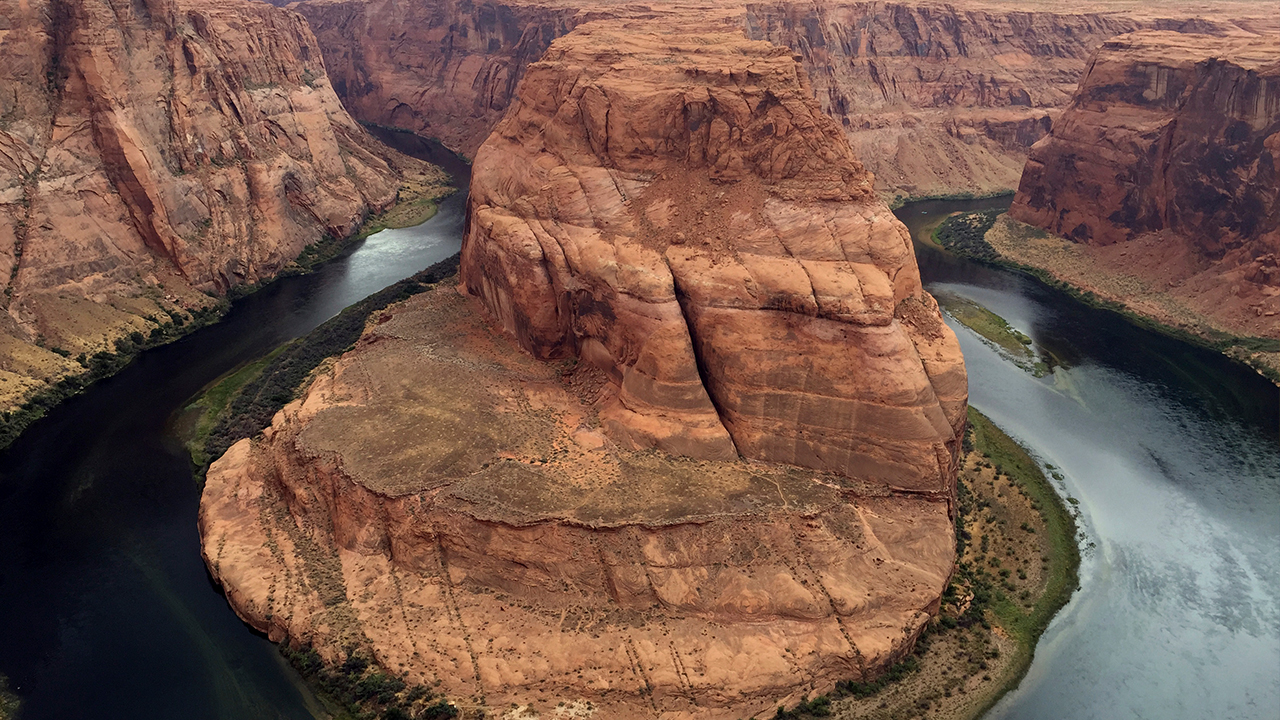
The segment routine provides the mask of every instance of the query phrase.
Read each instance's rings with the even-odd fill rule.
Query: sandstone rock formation
[[[728,24],[745,29],[749,37],[791,48],[802,60],[822,108],[841,122],[855,152],[875,175],[877,189],[884,194],[918,195],[1015,189],[1029,146],[1047,133],[1053,117],[1067,104],[1091,53],[1111,36],[1143,28],[1237,35],[1277,27],[1277,19],[1255,2],[1218,2],[1208,19],[1203,6],[1190,3],[1089,2],[1066,8],[1060,4],[970,0],[962,3],[914,2],[720,2],[690,6],[674,2],[624,4],[586,0],[488,0],[484,2],[392,2],[388,0],[310,0],[293,6],[307,17],[316,33],[338,93],[356,117],[437,137],[469,156],[478,148],[511,100],[516,81],[553,39],[592,18],[662,17],[698,21],[706,30]]]
[[[955,557],[951,510],[967,387],[957,343],[921,284],[905,230],[877,197],[835,123],[820,112],[791,53],[733,32],[691,32],[660,23],[605,21],[581,25],[528,68],[514,105],[475,158],[461,281],[477,298],[441,286],[373,318],[356,348],[333,363],[254,440],[242,440],[209,468],[199,523],[206,562],[240,616],[275,639],[314,645],[331,660],[348,646],[368,648],[382,666],[440,688],[458,703],[505,711],[514,705],[593,707],[598,718],[750,717],[848,679],[870,680],[909,650],[943,593]]]
[[[740,33],[653,34],[629,25],[585,25],[527,70],[518,101],[475,156],[461,279],[535,357],[578,357],[606,371],[621,390],[605,414],[606,427],[629,444],[719,461],[741,455],[878,481],[899,489],[950,495],[967,393],[960,349],[921,285],[907,231],[871,190],[869,178],[835,125],[814,103],[803,72],[784,48],[740,40]]]
[[[595,718],[738,718],[764,713],[845,679],[870,679],[904,654],[937,605],[954,561],[954,539],[946,501],[887,493],[884,488],[798,468],[737,461],[705,461],[620,449],[599,432],[599,409],[609,381],[588,364],[544,363],[520,351],[500,327],[490,325],[478,303],[444,286],[391,308],[371,325],[357,347],[319,375],[303,398],[287,406],[258,440],[241,440],[210,468],[202,498],[199,523],[206,563],[240,616],[273,639],[311,644],[332,661],[350,647],[366,648],[384,668],[437,688],[458,704],[500,715],[516,704],[547,710],[591,703]]]
[[[341,106],[328,83],[316,41],[299,15],[245,0],[116,2],[112,0],[5,0],[0,5],[0,279],[6,313],[0,316],[0,393],[7,406],[41,383],[81,366],[44,348],[92,355],[123,333],[152,331],[169,310],[208,304],[205,294],[269,278],[322,235],[346,236],[370,213],[395,201],[399,172]]]
[[[1080,244],[1098,248],[1094,261],[1145,280],[1231,333],[1280,337],[1280,122],[1280,34],[1257,38],[1228,38],[1164,32],[1138,32],[1107,41],[1091,63],[1073,101],[1050,135],[1033,149],[1010,215]]]

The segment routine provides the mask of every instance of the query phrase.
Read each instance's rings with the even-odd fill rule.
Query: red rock
[[[1176,287],[1179,300],[1237,333],[1280,337],[1280,324],[1258,319],[1280,306],[1280,286],[1274,264],[1280,244],[1280,98],[1271,89],[1280,85],[1280,35],[1227,38],[1166,32],[1137,32],[1108,41],[1094,57],[1073,101],[1050,136],[1034,147],[1011,211],[1013,217],[1090,247],[1126,244],[1118,255],[1111,253],[1116,269]]]
[[[604,370],[619,390],[602,417],[611,436],[627,444],[709,459],[752,458],[816,468],[906,490],[951,495],[967,391],[959,348],[921,284],[907,232],[871,190],[870,177],[853,155],[838,126],[817,109],[803,71],[787,51],[728,32],[652,33],[649,26],[594,23],[552,44],[545,58],[529,67],[516,103],[475,156],[461,278],[529,352],[544,359],[577,357]]]
[[[10,371],[21,354],[48,354],[43,380],[81,367],[29,344],[40,338],[73,354],[109,348],[113,337],[152,330],[166,309],[207,305],[204,294],[272,277],[310,242],[351,233],[369,212],[394,202],[400,177],[385,155],[341,106],[327,79],[316,41],[301,16],[263,4],[237,0],[206,2],[159,0],[124,5],[103,0],[3,0],[0,9],[0,181],[0,281],[5,287],[5,348],[0,350],[0,366]]]

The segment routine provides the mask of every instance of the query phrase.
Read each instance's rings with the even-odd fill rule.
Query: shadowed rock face
[[[1093,59],[1072,102],[1051,135],[1033,149],[1011,211],[1014,217],[1079,243],[1103,247],[1158,235],[1162,258],[1179,257],[1182,264],[1166,273],[1169,283],[1186,281],[1191,303],[1204,305],[1230,327],[1240,327],[1239,315],[1250,308],[1280,310],[1280,273],[1276,259],[1280,251],[1280,34],[1258,38],[1229,38],[1162,32],[1138,32],[1108,41]],[[1130,259],[1139,275],[1152,258],[1136,250]],[[1273,322],[1269,333],[1255,324],[1252,331],[1275,336],[1280,330]]]
[[[529,68],[515,104],[475,157],[462,269],[462,280],[529,352],[544,359],[577,357],[604,370],[619,389],[603,416],[606,427],[622,444],[709,459],[745,457],[794,464],[945,497],[951,493],[967,391],[959,347],[921,284],[906,230],[871,191],[870,180],[837,127],[813,102],[803,71],[786,50],[729,33],[652,32],[652,26],[602,23],[582,26]]]
[[[703,23],[704,29],[729,25],[744,29],[750,37],[790,48],[805,66],[822,109],[840,122],[857,156],[874,175],[878,192],[910,195],[1015,189],[1030,146],[1047,133],[1053,117],[1067,104],[1091,53],[1110,37],[1143,28],[1222,34],[1275,25],[1275,19],[1259,18],[1259,4],[1219,3],[1211,20],[1197,18],[1203,7],[1175,2],[1144,7],[1136,3],[1091,3],[1076,10],[1057,3],[1034,4],[979,0],[947,4],[924,2],[720,2],[690,7],[668,1],[635,5],[577,0],[446,2],[371,0],[310,0],[295,6],[314,27],[339,94],[356,117],[434,136],[471,157],[510,103],[517,81],[553,40],[590,19],[659,17]]]
[[[270,277],[321,235],[346,236],[371,211],[395,201],[399,175],[341,106],[328,83],[317,43],[300,15],[261,4],[237,0],[190,3],[170,0],[124,3],[107,0],[3,0],[0,4],[0,206],[0,282],[5,288],[3,370],[45,379],[79,366],[39,349],[25,350],[18,346],[42,337],[49,346],[92,355],[116,335],[155,328],[144,316],[165,317],[164,309],[208,303],[200,290],[217,292]],[[30,354],[49,354],[50,366],[32,370]]]
[[[742,461],[702,461],[617,447],[599,432],[600,410],[611,387],[598,369],[533,359],[487,319],[478,302],[441,287],[388,309],[371,323],[356,348],[322,370],[302,398],[286,407],[258,439],[240,441],[210,468],[203,492],[199,525],[205,562],[240,616],[275,640],[303,641],[333,660],[354,645],[414,683],[432,684],[458,704],[499,716],[516,704],[593,706],[597,720],[644,718],[738,718],[762,715],[847,679],[868,681],[905,655],[937,606],[954,562],[954,535],[945,499],[888,493],[882,488],[804,469]]]

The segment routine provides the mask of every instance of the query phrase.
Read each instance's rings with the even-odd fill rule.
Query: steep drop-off
[[[1033,149],[1010,215],[1079,245],[1074,268],[1035,256],[1029,243],[999,246],[1032,264],[1043,264],[1072,283],[1094,288],[1103,275],[1130,275],[1137,292],[1103,292],[1163,321],[1196,331],[1219,330],[1280,339],[1280,34],[1254,39],[1142,31],[1107,41],[1092,61],[1071,104],[1050,135]]]
[[[0,3],[0,206],[0,282],[4,287],[0,330],[0,404],[12,405],[43,384],[83,368],[70,357],[112,349],[111,340],[132,333],[148,334],[175,313],[210,303],[207,294],[272,277],[310,242],[350,234],[370,212],[396,200],[400,170],[427,172],[425,167],[381,150],[345,111],[328,83],[317,43],[300,15],[242,0],[118,2],[108,0],[6,0]]]
[[[835,125],[814,103],[803,71],[786,49],[759,43],[745,45],[741,57],[725,52],[695,54],[697,35],[625,38],[620,33],[580,32],[575,43],[557,44],[527,73],[517,102],[475,156],[461,278],[529,352],[544,359],[578,357],[603,369],[620,388],[616,403],[606,409],[606,426],[635,448],[652,447],[708,459],[746,457],[796,464],[918,491],[950,494],[967,389],[959,348],[921,284],[907,232],[870,188],[870,179]],[[733,34],[704,34],[727,48]]]
[[[1090,3],[1079,8],[981,0],[947,4],[927,2],[716,3],[692,6],[670,1],[636,5],[584,1],[392,2],[388,0],[310,0],[295,6],[313,26],[340,96],[357,118],[434,135],[470,157],[501,116],[523,71],[554,39],[591,18],[664,17],[674,22],[694,20],[709,29],[731,25],[745,29],[749,37],[788,47],[802,59],[822,108],[841,122],[856,154],[875,175],[878,192],[911,196],[1015,189],[1030,146],[1046,134],[1054,116],[1066,105],[1091,53],[1110,37],[1144,27],[1235,35],[1275,26],[1258,3],[1222,3],[1211,20],[1198,19],[1204,8],[1185,3]]]
[[[414,682],[436,683],[460,704],[507,711],[513,705],[594,709],[598,718],[751,716],[847,679],[870,680],[907,652],[938,603],[953,566],[957,435],[965,423],[966,381],[955,338],[921,285],[905,231],[875,194],[835,123],[820,112],[790,52],[742,36],[611,21],[588,23],[555,42],[521,82],[519,100],[476,156],[461,279],[479,298],[441,286],[372,318],[357,348],[328,365],[260,437],[238,443],[210,468],[201,503],[200,527],[206,561],[240,616],[274,638],[313,645],[331,660],[353,645]]]

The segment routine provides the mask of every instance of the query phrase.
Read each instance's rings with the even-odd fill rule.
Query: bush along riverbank
[[[1119,314],[1132,324],[1196,346],[1214,350],[1250,367],[1279,386],[1280,384],[1280,339],[1237,335],[1204,325],[1193,328],[1175,326],[1155,317],[1135,311],[1118,299],[1106,297],[1062,279],[1051,270],[1019,262],[1000,252],[988,239],[988,233],[999,225],[1015,225],[1018,233],[1042,239],[1050,237],[1043,230],[1015,222],[1000,210],[955,213],[942,221],[932,233],[934,242],[950,252],[990,265],[1026,274],[1090,306]],[[1259,357],[1259,353],[1271,355],[1274,359]]]
[[[970,407],[958,492],[957,565],[938,616],[926,628],[912,654],[871,683],[843,682],[830,694],[806,700],[793,709],[778,708],[773,718],[821,717],[896,720],[921,717],[967,720],[981,716],[1022,679],[1030,665],[1038,639],[1077,587],[1080,557],[1074,516],[1031,455],[980,413]]]
[[[205,306],[185,309],[173,307],[144,318],[152,326],[149,332],[137,330],[116,337],[110,348],[91,354],[83,353],[74,358],[83,370],[66,375],[31,393],[16,407],[0,413],[0,449],[8,447],[33,423],[62,402],[84,391],[94,383],[113,375],[129,365],[142,351],[172,342],[194,331],[216,322],[229,310],[232,302],[255,292],[279,278],[309,273],[322,263],[337,256],[357,242],[382,229],[408,227],[424,222],[436,213],[439,200],[455,191],[443,183],[443,172],[411,178],[402,185],[398,203],[382,213],[368,216],[359,230],[346,238],[336,239],[328,235],[305,248],[296,260],[271,279],[260,283],[233,287],[222,297],[210,298]],[[53,347],[54,352],[69,358],[71,354]]]
[[[155,315],[144,318],[153,326],[148,334],[138,330],[116,337],[111,347],[92,354],[80,353],[74,359],[83,370],[77,373],[65,375],[47,386],[33,392],[16,408],[0,413],[0,449],[7,447],[15,441],[25,429],[60,403],[82,392],[95,382],[115,374],[126,366],[144,350],[174,341],[193,331],[218,321],[230,304],[224,299],[206,306],[190,310],[168,309],[163,318]],[[69,357],[69,353],[54,349],[58,353]]]
[[[394,303],[426,290],[457,272],[460,256],[455,255],[392,285],[348,307],[304,336],[282,346],[263,358],[229,374],[213,384],[188,405],[188,410],[199,415],[188,425],[191,429],[187,444],[200,475],[237,440],[255,435],[269,424],[275,413],[296,397],[298,390],[320,363],[352,348],[363,332],[369,316]]]
[[[989,192],[959,191],[951,193],[944,193],[924,195],[895,195],[887,201],[890,209],[895,211],[908,204],[912,203],[930,201],[967,200],[981,200],[1002,197],[1012,197],[1016,192],[1011,189],[1002,189]]]

